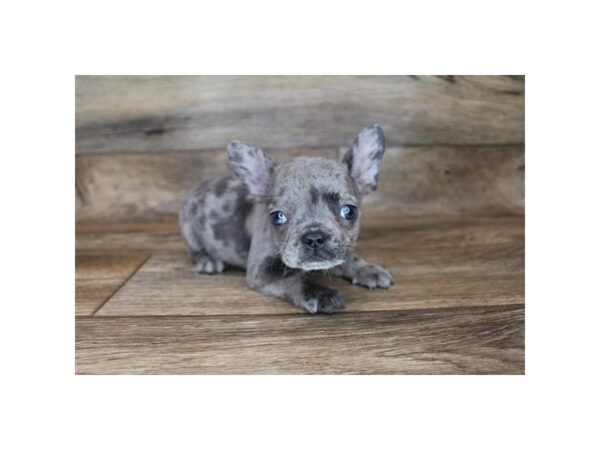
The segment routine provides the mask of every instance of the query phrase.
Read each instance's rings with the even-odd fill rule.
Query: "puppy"
[[[298,157],[277,166],[265,152],[240,141],[233,141],[228,145],[229,163],[236,175],[204,182],[187,198],[180,212],[180,228],[198,273],[212,274],[221,272],[229,266],[245,268],[248,287],[270,296],[284,299],[312,313],[332,313],[344,307],[343,299],[333,290],[314,282],[306,275],[310,272],[327,270],[329,274],[342,277],[368,288],[388,288],[393,282],[392,275],[382,267],[367,262],[352,252],[359,232],[360,208],[361,199],[377,188],[380,163],[385,150],[385,139],[381,126],[371,125],[358,135],[341,162],[318,157]]]

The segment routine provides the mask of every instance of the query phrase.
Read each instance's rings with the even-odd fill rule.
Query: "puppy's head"
[[[246,186],[249,200],[266,203],[268,210],[268,223],[280,255],[286,266],[304,270],[316,270],[327,269],[343,263],[353,248],[359,231],[360,205],[362,197],[375,190],[378,183],[379,165],[384,153],[385,141],[382,129],[377,125],[373,125],[360,132],[341,162],[317,157],[299,157],[276,166],[269,156],[261,150],[239,141],[230,142],[228,149],[230,165]]]

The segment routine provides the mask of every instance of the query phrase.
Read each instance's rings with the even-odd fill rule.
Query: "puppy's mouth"
[[[300,269],[309,271],[316,270],[323,270],[331,268],[340,265],[345,261],[342,259],[333,259],[325,258],[319,255],[314,254],[310,256],[302,261],[301,261],[300,265]]]
[[[299,269],[305,271],[313,271],[326,270],[344,264],[348,257],[351,246],[339,244],[335,246],[327,245],[323,247],[310,249],[305,246],[300,249],[298,245],[285,247],[281,249],[281,257],[286,266],[295,269]]]

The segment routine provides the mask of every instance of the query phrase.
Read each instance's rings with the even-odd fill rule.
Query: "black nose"
[[[328,240],[328,236],[321,232],[310,232],[302,235],[302,241],[305,246],[311,249],[318,249],[324,246],[325,242]]]

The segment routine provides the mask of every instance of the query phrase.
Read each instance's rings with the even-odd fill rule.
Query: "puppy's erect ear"
[[[249,198],[252,200],[259,200],[266,195],[269,187],[274,166],[272,159],[262,150],[241,141],[231,141],[228,146],[229,162],[231,167],[239,178],[243,181],[249,192]]]
[[[371,192],[377,189],[379,172],[379,166],[385,150],[385,137],[382,129],[378,124],[373,124],[360,132],[345,155],[342,161],[349,167],[347,168],[359,187],[362,195],[366,195]]]

